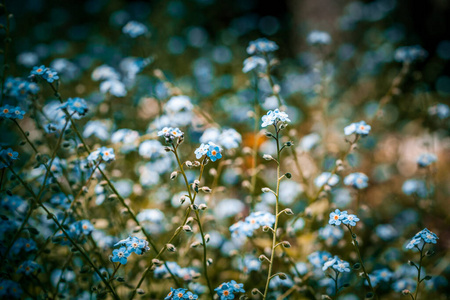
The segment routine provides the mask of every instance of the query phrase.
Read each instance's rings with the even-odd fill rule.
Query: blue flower
[[[415,194],[418,196],[422,198],[426,197],[428,193],[427,189],[426,184],[423,180],[413,179],[409,179],[404,182],[402,186],[402,190],[405,195],[410,195]]]
[[[28,276],[34,273],[39,270],[41,270],[41,266],[37,263],[33,261],[29,260],[28,260],[19,265],[17,272],[17,273],[21,273],[24,274]]]
[[[329,216],[329,224],[332,225],[340,225],[343,220],[344,220],[347,215],[347,211],[343,211],[342,213],[339,209],[336,209],[335,212],[331,212]]]
[[[428,56],[428,52],[419,45],[416,45],[412,46],[407,46],[399,47],[395,52],[395,59],[397,62],[401,62],[406,63],[406,62],[411,63],[415,61],[423,60],[424,59]]]
[[[310,32],[307,38],[307,40],[308,44],[313,45],[326,45],[331,43],[331,37],[328,32],[313,30],[315,31]]]
[[[1,150],[2,157],[6,157],[8,159],[13,160],[17,160],[19,156],[18,152],[15,151],[10,148],[6,149],[5,151],[5,149]]]
[[[250,42],[248,47],[247,48],[247,54],[252,55],[256,53],[266,53],[273,52],[279,49],[278,45],[276,43],[265,38],[260,38],[258,39]]]
[[[342,273],[345,272],[350,272],[349,263],[345,261],[338,259],[336,263],[333,266],[333,268],[337,271]]]
[[[197,159],[199,159],[203,156],[206,155],[209,149],[209,144],[204,144],[202,143],[199,148],[198,148],[194,151],[194,155],[195,153]]]
[[[265,68],[267,65],[267,63],[265,59],[261,57],[257,56],[251,56],[244,60],[243,65],[244,63],[244,66],[242,70],[245,73],[247,73],[253,70],[259,70]]]
[[[417,163],[419,166],[420,167],[426,167],[437,161],[437,157],[435,154],[429,153],[422,153],[417,159]]]
[[[356,215],[352,214],[346,214],[343,219],[342,222],[343,223],[350,226],[356,226],[356,222],[358,222],[360,220]]]
[[[280,112],[278,108],[274,110],[269,110],[266,115],[262,116],[262,127],[266,127],[269,125],[276,125],[279,121],[284,122],[291,122],[291,121],[288,116],[287,113],[281,111]]]
[[[59,77],[57,72],[51,69],[47,68],[46,72],[44,73],[42,77],[48,82],[51,83],[55,82],[54,81],[59,79]]]
[[[139,22],[135,21],[130,21],[123,27],[122,32],[129,35],[130,37],[135,38],[139,36],[143,35],[148,32],[148,31],[147,27],[143,24]]]
[[[422,229],[424,230],[419,231],[405,247],[407,249],[412,249],[423,242],[423,243],[436,244],[438,239],[437,235],[426,228]]]
[[[143,253],[142,249],[145,249],[145,241],[140,239],[136,237],[131,237],[131,239],[130,240],[126,242],[127,249],[130,253],[133,252],[139,255],[140,255]]]
[[[23,251],[29,253],[27,252],[31,252],[37,249],[37,246],[35,241],[31,239],[25,238],[18,238],[15,242],[11,249],[11,253],[14,255],[17,255]]]
[[[174,300],[181,300],[185,299],[184,294],[185,296],[186,289],[180,288],[173,291],[172,298]]]
[[[71,114],[76,113],[80,116],[84,116],[88,111],[87,103],[84,99],[77,97],[75,98],[69,98],[66,103],[63,104],[59,107],[62,109],[67,109],[70,115]]]
[[[345,135],[350,135],[354,133],[359,135],[363,137],[368,135],[371,129],[371,126],[367,124],[366,123],[365,121],[361,121],[359,122],[353,123],[345,127],[344,130]]]
[[[314,179],[314,183],[317,187],[321,187],[325,185],[331,186],[335,186],[339,181],[339,176],[335,174],[333,174],[329,172],[324,172]]]
[[[222,158],[222,155],[220,151],[221,151],[220,147],[211,142],[208,143],[208,148],[207,155],[210,159],[210,160],[214,162],[219,159]]]
[[[352,186],[357,189],[362,189],[367,187],[368,185],[368,178],[365,174],[357,172],[358,173],[352,173],[345,177],[344,180],[344,184],[351,186]]]
[[[328,268],[333,267],[333,264],[334,266],[338,259],[338,257],[336,256],[332,257],[331,257],[325,262],[324,263],[322,269],[322,271],[326,271]]]
[[[0,279],[0,297],[3,299],[20,299],[23,293],[23,291],[18,283],[11,280],[5,279]]]
[[[127,251],[127,248],[125,247],[121,247],[121,248],[113,250],[113,256],[111,259],[112,262],[118,262],[123,265],[124,265],[127,263],[127,259],[130,255],[131,253]]]
[[[229,286],[229,283],[222,283],[220,286],[215,289],[220,298],[220,300],[234,299],[235,295],[234,296],[232,287]]]
[[[234,293],[245,293],[245,290],[243,288],[244,285],[241,283],[237,283],[236,281],[232,280],[229,283],[229,285],[233,290]]]
[[[163,136],[165,139],[167,143],[171,143],[177,137],[181,137],[185,134],[178,128],[166,127],[165,126],[162,130],[158,131],[157,135],[159,136]]]
[[[188,300],[194,299],[192,300],[198,299],[198,295],[195,294],[190,291],[187,291],[187,292],[184,296],[185,299],[190,299]]]
[[[37,75],[42,76],[47,70],[47,68],[43,65],[39,66],[37,66],[33,67],[32,71],[31,72],[32,75]]]
[[[5,106],[0,107],[0,117],[7,118],[12,118],[13,113],[14,109],[14,107],[9,105],[5,105]]]
[[[308,255],[308,261],[316,268],[322,268],[325,262],[329,260],[332,257],[330,253],[326,251],[316,251]]]
[[[373,273],[374,277],[375,275],[376,281],[380,281],[389,282],[389,280],[393,277],[393,273],[388,269],[386,268],[382,268],[384,269],[379,269],[374,271]]]
[[[426,228],[423,229],[423,230],[416,234],[415,238],[420,236],[424,241],[425,243],[436,244],[438,239],[437,235]]]
[[[99,88],[101,93],[106,94],[108,93],[116,97],[123,97],[127,95],[127,91],[125,85],[121,81],[113,79],[109,80],[106,80],[101,83]]]
[[[103,161],[110,162],[110,161],[114,161],[115,159],[114,149],[112,148],[102,147],[90,153],[87,159],[90,162],[94,162],[99,158],[101,157]]]
[[[428,112],[431,116],[435,116],[434,115],[438,116],[439,119],[444,119],[450,116],[450,107],[447,105],[442,103],[438,103],[437,105],[430,107],[429,106]]]

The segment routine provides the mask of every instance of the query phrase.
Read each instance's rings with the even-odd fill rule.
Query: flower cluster
[[[180,138],[184,136],[184,134],[179,128],[165,127],[164,128],[159,131],[158,130],[157,136],[163,136],[165,139],[166,143],[172,143],[175,138]]]
[[[258,39],[250,42],[248,47],[247,48],[247,52],[249,55],[258,54],[263,54],[273,52],[279,49],[278,45],[276,43],[265,38],[260,38]]]
[[[114,149],[105,147],[102,147],[90,153],[87,159],[90,162],[94,162],[98,160],[100,158],[103,160],[101,161],[110,162],[115,160],[115,158]]]
[[[357,189],[363,189],[367,187],[368,185],[368,179],[367,175],[364,174],[359,172],[355,172],[357,173],[352,173],[345,177],[344,180],[344,184],[351,186],[352,186]]]
[[[417,158],[417,162],[418,166],[423,168],[428,166],[437,161],[437,157],[435,154],[429,153],[423,153]]]
[[[279,122],[291,122],[291,121],[288,116],[287,113],[283,112],[278,109],[274,109],[276,110],[269,110],[266,115],[262,116],[262,127],[266,127],[270,125],[275,125]]]
[[[71,116],[75,113],[79,115],[77,116],[84,116],[88,111],[87,103],[84,99],[77,97],[75,98],[69,98],[65,103],[60,106],[61,109],[66,109]]]
[[[342,273],[346,272],[350,272],[349,263],[341,259],[337,256],[336,256],[329,258],[323,265],[322,270],[325,271],[329,268],[331,267],[332,268],[337,272]]]
[[[46,65],[40,65],[42,66],[37,66],[33,67],[32,72],[31,70],[31,75],[36,76],[38,76],[44,79],[49,83],[53,83],[54,81],[59,80],[59,76],[57,72],[50,68],[44,66]]]
[[[1,118],[12,119],[23,119],[24,116],[26,112],[19,107],[18,106],[16,107],[8,105],[7,105],[0,107],[0,116]]]
[[[65,231],[70,237],[73,240],[79,243],[86,243],[86,236],[89,236],[94,230],[93,226],[89,220],[81,220],[73,223],[69,225],[69,229]],[[56,244],[65,245],[71,245],[71,242],[64,232],[60,229],[53,237],[52,242]]]
[[[329,34],[329,33],[322,31],[315,31],[317,30],[310,32],[307,38],[307,40],[308,44],[313,45],[327,45],[331,43],[331,37]]]
[[[235,298],[235,294],[241,293],[245,293],[245,291],[242,283],[237,283],[236,281],[232,280],[229,282],[223,283],[218,287],[215,290],[220,298],[218,299],[222,300],[233,299]]]
[[[143,24],[139,22],[135,21],[130,21],[123,27],[122,32],[128,35],[133,38],[146,34],[148,31],[147,27]]]
[[[127,260],[131,253],[135,253],[138,255],[142,255],[150,249],[146,240],[131,236],[126,239],[120,241],[114,245],[116,247],[120,245],[121,247],[118,249],[113,250],[111,261],[114,262],[118,262],[123,265],[127,263]]]
[[[424,228],[424,229],[417,233],[406,246],[407,249],[412,249],[415,247],[419,247],[420,243],[421,244],[423,245],[427,243],[430,244],[436,244],[438,239],[437,235],[426,228]]]
[[[214,162],[219,159],[222,158],[221,150],[219,146],[211,142],[206,143],[208,144],[201,144],[199,148],[196,149],[194,153],[195,153],[197,159],[199,159],[205,155],[212,161]]]
[[[359,122],[353,123],[345,127],[344,130],[345,135],[350,135],[354,133],[363,137],[368,135],[371,129],[371,126],[367,124],[366,123],[365,121],[361,121]]]
[[[168,295],[163,299],[166,300],[184,300],[188,299],[189,300],[194,299],[198,299],[198,295],[197,295],[186,289],[182,288],[175,289],[171,288],[171,290]]]
[[[245,221],[239,221],[231,226],[229,229],[233,236],[242,237],[250,237],[253,235],[253,231],[263,226],[267,226],[272,227],[275,222],[275,216],[270,213],[266,212],[252,212],[249,216],[245,218]]]
[[[356,226],[356,223],[361,220],[355,215],[353,214],[348,214],[347,211],[342,211],[342,212],[338,209],[334,210],[336,211],[330,213],[329,218],[329,224],[332,225],[339,225],[342,223],[348,226]]]
[[[397,62],[410,63],[415,61],[419,61],[424,59],[428,56],[428,52],[419,45],[415,45],[413,46],[407,46],[399,47],[395,52],[395,59]]]

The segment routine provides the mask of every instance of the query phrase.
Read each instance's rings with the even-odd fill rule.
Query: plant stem
[[[417,300],[418,298],[418,294],[421,281],[421,268],[423,257],[424,257],[423,252],[425,246],[425,242],[421,249],[417,248],[419,247],[416,248],[420,250],[420,257],[418,271],[417,282],[417,286],[414,295],[414,300]]]
[[[345,225],[348,229],[351,234],[352,239],[352,243],[357,253],[359,262],[363,271],[364,276],[368,283],[369,287],[373,294],[376,300],[377,299],[378,299],[377,295],[373,287],[369,276],[367,272],[361,256],[357,240],[356,239],[357,236],[353,232],[350,225]]]
[[[274,124],[276,135],[275,139],[277,144],[277,183],[275,197],[276,195],[275,216],[275,222],[272,234],[273,234],[272,242],[271,257],[269,262],[269,266],[268,275],[263,296],[263,300],[267,298],[269,288],[269,284],[272,278],[272,272],[276,243],[276,237],[278,225],[279,213],[279,190],[281,178],[280,177],[280,153],[281,155],[279,140],[279,130],[276,124]]]

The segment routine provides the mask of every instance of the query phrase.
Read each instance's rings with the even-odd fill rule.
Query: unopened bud
[[[207,208],[207,205],[202,203],[203,204],[200,204],[198,208],[203,211],[204,210],[208,209]]]
[[[264,154],[263,157],[265,160],[273,160],[274,159],[271,155],[267,154]]]
[[[183,231],[188,232],[192,232],[192,228],[188,225],[184,225],[182,228]]]
[[[166,247],[168,251],[172,252],[176,252],[176,247],[172,244],[166,244]]]

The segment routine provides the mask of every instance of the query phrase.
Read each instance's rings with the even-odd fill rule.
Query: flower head
[[[125,247],[121,247],[121,248],[113,250],[113,255],[111,259],[112,262],[118,262],[123,265],[124,265],[127,263],[127,259],[130,255],[131,253],[127,251],[127,248]]]
[[[84,116],[88,111],[87,103],[84,99],[77,97],[75,98],[69,98],[65,103],[60,106],[61,109],[67,109],[69,114],[73,114],[76,113],[80,116]]]
[[[135,21],[130,21],[123,27],[122,32],[128,35],[133,38],[143,35],[148,32],[148,31],[147,27],[143,24],[139,22]]]
[[[206,153],[209,158],[214,162],[219,159],[222,158],[221,150],[219,146],[211,142],[209,142],[208,145],[208,149],[207,153]]]
[[[342,211],[342,212],[338,209],[334,210],[336,211],[330,213],[329,217],[329,224],[332,225],[340,225],[341,223],[347,215],[347,211]]]
[[[363,137],[368,135],[371,129],[371,126],[367,124],[366,123],[365,121],[361,121],[359,122],[353,123],[348,126],[345,127],[344,130],[345,135],[350,135],[354,133]]]
[[[417,162],[418,166],[423,168],[428,166],[437,161],[437,157],[435,154],[429,153],[423,153],[417,158]]]
[[[266,127],[269,125],[275,125],[279,122],[291,122],[291,121],[288,116],[287,113],[283,112],[278,109],[274,109],[276,110],[269,110],[266,115],[265,114],[262,118],[262,127]]]
[[[250,42],[248,47],[247,48],[247,54],[252,55],[256,53],[266,53],[273,52],[279,49],[278,45],[276,43],[265,38],[260,38],[258,39]]]
[[[357,189],[362,189],[367,187],[368,185],[368,178],[365,174],[357,172],[358,173],[352,173],[345,177],[344,180],[344,184],[351,186],[352,186]]]

